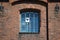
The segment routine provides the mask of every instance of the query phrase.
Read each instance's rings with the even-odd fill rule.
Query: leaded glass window
[[[39,21],[40,17],[38,12],[22,12],[20,15],[20,33],[38,33],[39,31],[39,24],[40,22]]]

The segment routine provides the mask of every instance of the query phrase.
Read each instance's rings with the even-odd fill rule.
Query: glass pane
[[[33,14],[31,12],[30,17],[30,27],[29,32],[33,32]]]
[[[35,32],[35,14],[34,12],[33,19],[33,32]]]
[[[21,29],[20,27],[21,31],[22,32],[27,32],[27,27],[25,21],[25,13],[22,13],[21,16]]]
[[[38,26],[39,28],[38,24],[39,26],[38,21],[38,14],[36,12],[35,17],[35,32],[38,32]]]

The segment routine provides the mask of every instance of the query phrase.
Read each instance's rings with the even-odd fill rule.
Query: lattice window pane
[[[39,28],[39,13],[35,12],[23,12],[19,15],[21,15],[20,18],[21,16],[20,28],[20,33],[38,33],[39,31],[38,32]]]

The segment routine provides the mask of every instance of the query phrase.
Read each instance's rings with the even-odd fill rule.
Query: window
[[[20,33],[39,33],[40,28],[39,30],[40,25],[39,27],[40,20],[39,22],[40,17],[38,12],[30,11],[31,12],[27,11],[25,12],[21,12],[20,15]]]

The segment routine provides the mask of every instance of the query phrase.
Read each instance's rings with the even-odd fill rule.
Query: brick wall
[[[13,6],[12,7],[11,2],[13,2],[13,0],[12,1],[10,0],[9,4],[7,1],[7,3],[3,2],[4,10],[4,12],[2,14],[1,16],[0,14],[0,40],[46,40],[46,7],[42,6],[43,5],[32,4],[28,4],[24,3],[26,4],[22,3],[24,4],[18,4]],[[19,30],[20,26],[19,23],[20,25],[20,19],[19,21],[20,17],[20,11],[18,10],[25,9],[26,8],[32,8],[41,10],[40,15],[41,13],[41,17],[40,21],[41,19],[41,24],[39,25],[41,25],[40,29],[40,33],[38,34],[19,34]],[[59,37],[60,33],[60,13],[59,15],[60,11],[60,9],[58,14],[55,14],[54,7],[55,7],[57,3],[48,3],[48,23],[49,21],[48,25],[49,31],[48,29],[49,35],[49,40],[60,40],[60,35]],[[60,3],[58,3],[59,5],[60,7]],[[45,0],[43,1],[47,2]],[[15,0],[15,1],[16,1],[17,0]],[[1,12],[0,13],[1,14]]]
[[[0,17],[0,40],[46,40],[46,7],[42,6],[43,5],[31,4],[20,4],[12,6],[10,3],[6,3],[4,2],[3,4],[5,12],[4,10],[4,13],[6,13],[4,17]],[[41,25],[40,29],[40,33],[38,34],[19,34],[19,30],[20,26],[19,23],[20,25],[20,19],[19,21],[20,17],[20,11],[18,11],[25,8],[33,8],[41,10],[40,15],[41,13],[41,17],[40,21],[41,19],[41,24],[39,25]]]
[[[57,4],[60,6],[60,3],[52,3],[48,3],[48,17],[49,27],[48,25],[49,29],[49,40],[60,40],[60,8],[58,14],[56,14],[54,10],[56,10],[54,8],[56,5]]]
[[[16,13],[18,13],[16,9],[16,11],[12,9],[11,5],[8,3],[3,3],[4,8],[5,12],[4,10],[5,16],[4,17],[0,17],[0,40],[17,40],[18,37],[15,35],[19,34],[17,33],[19,28],[18,29],[19,25],[19,15]],[[14,11],[15,11],[15,12],[14,13]]]

